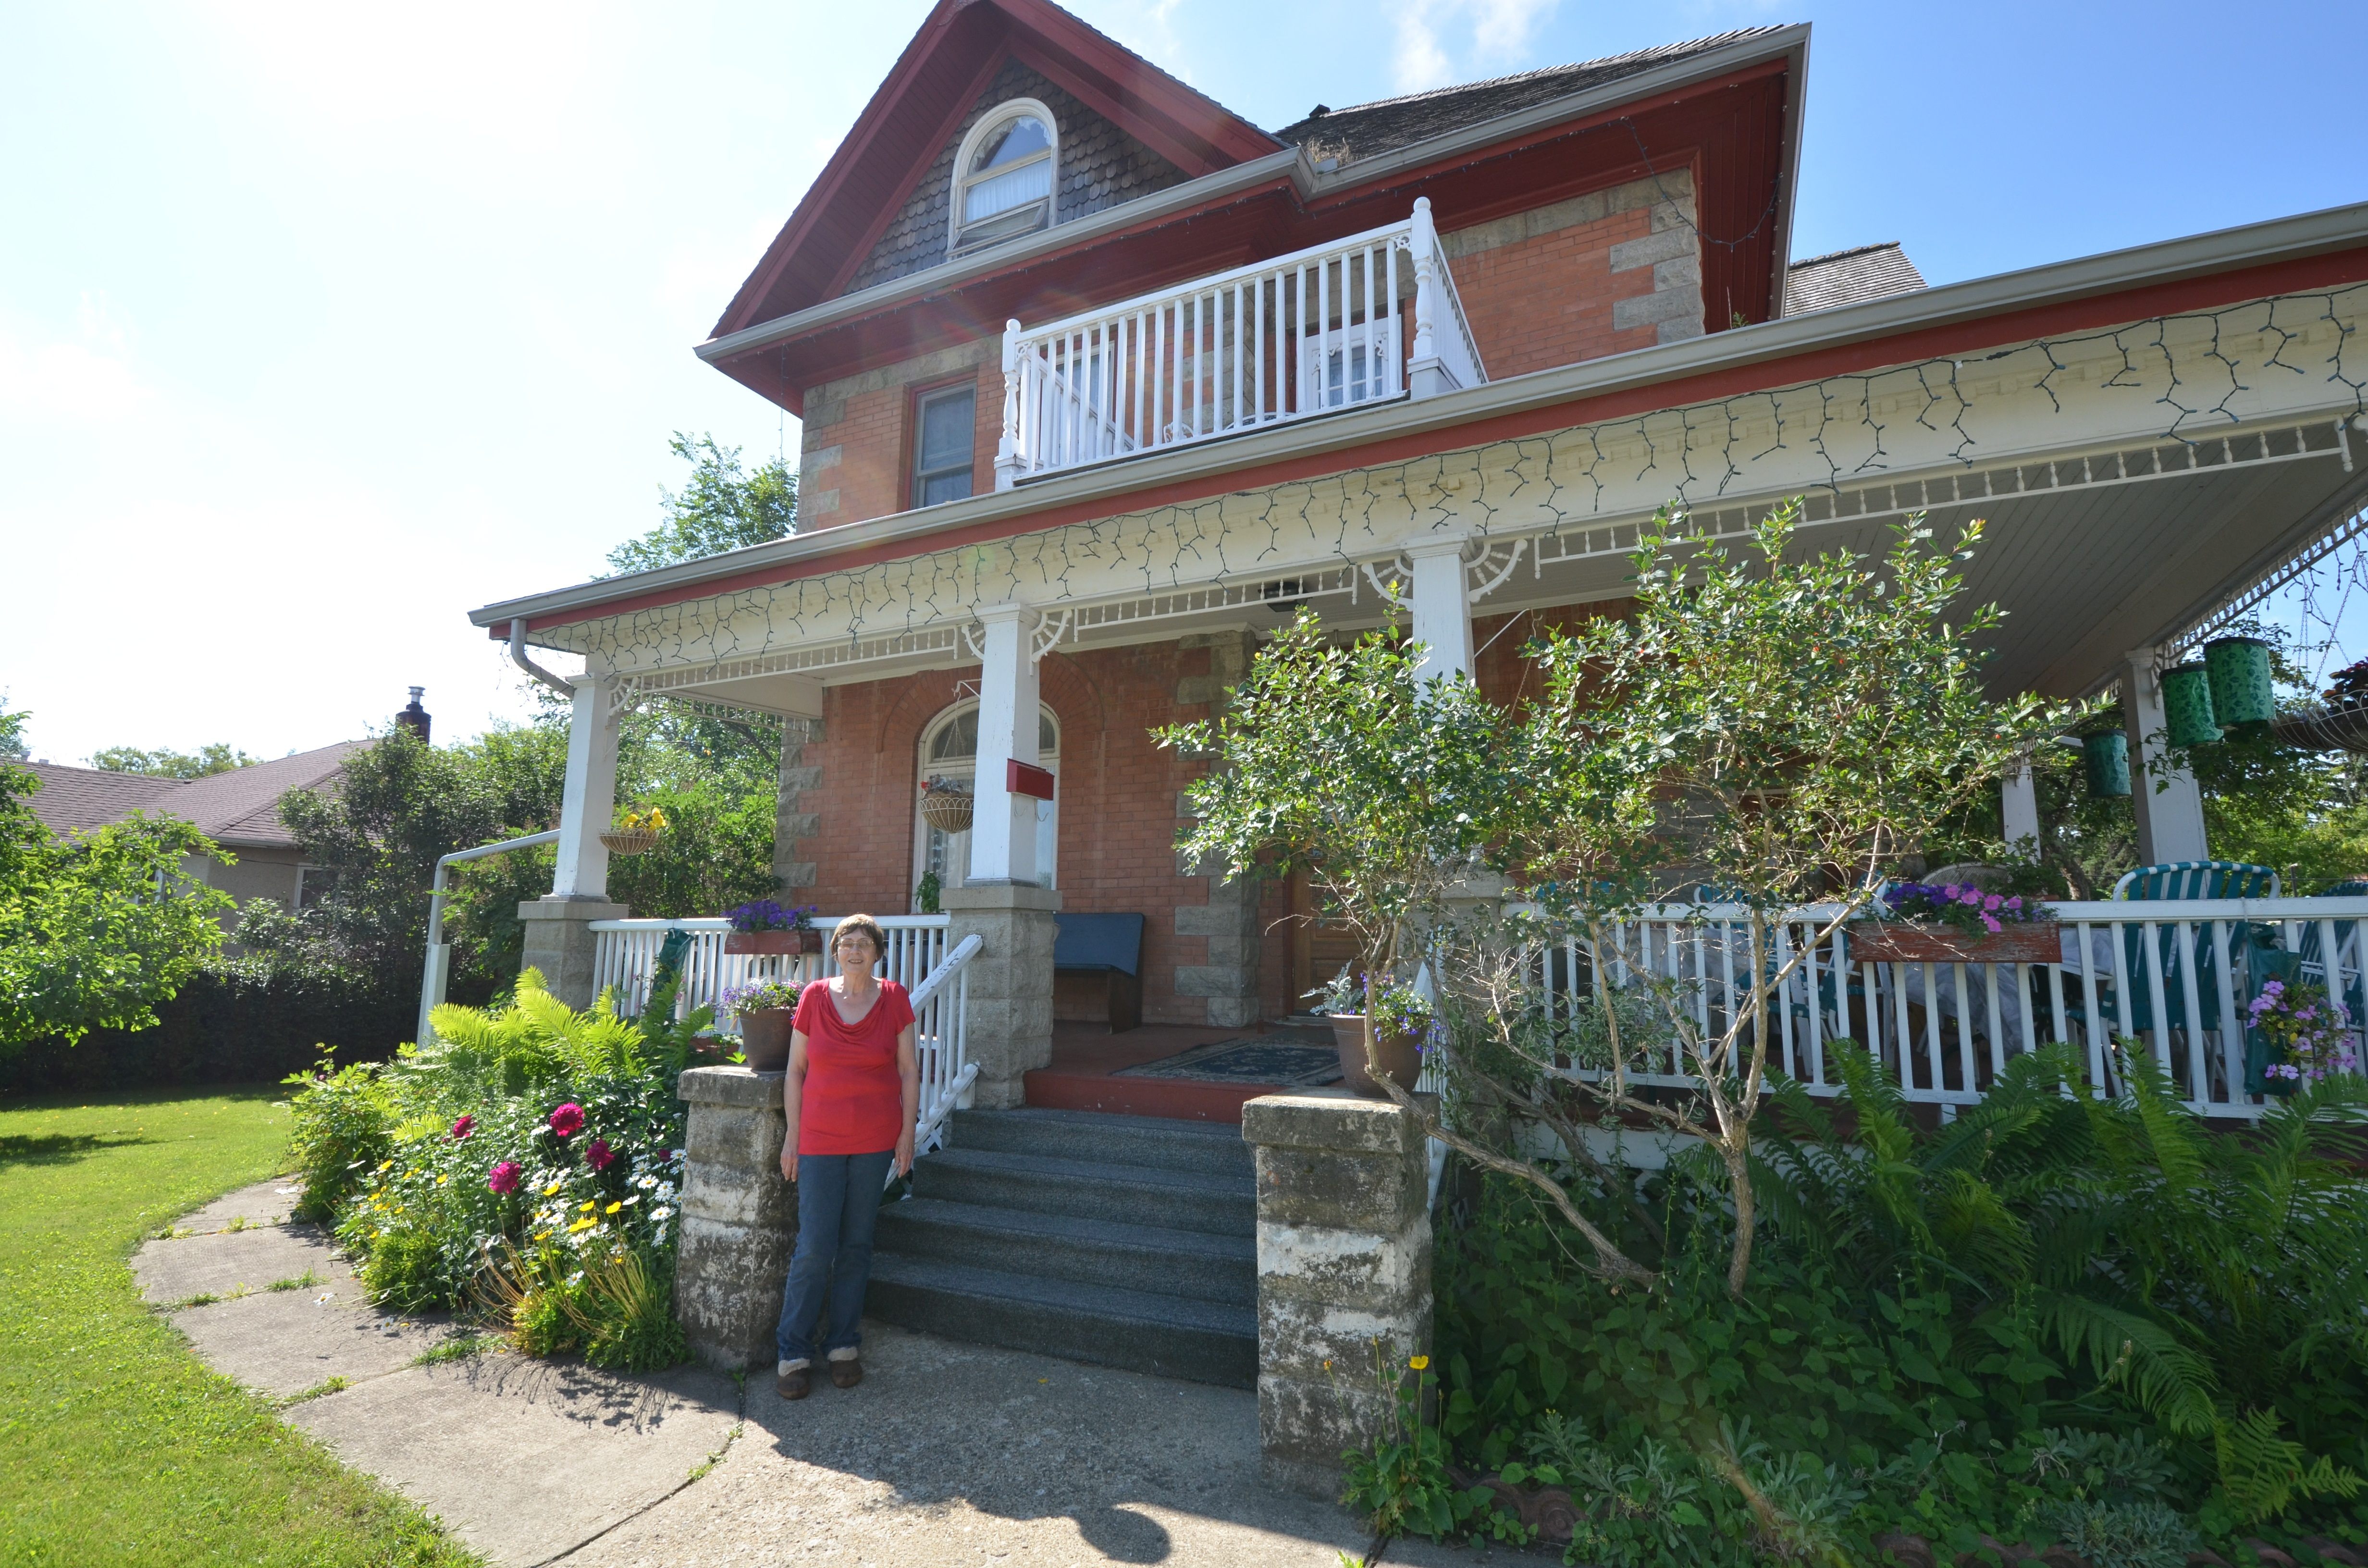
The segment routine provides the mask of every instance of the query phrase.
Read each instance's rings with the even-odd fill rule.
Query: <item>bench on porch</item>
[[[1140,970],[1145,916],[1139,913],[1055,914],[1057,928],[1054,959],[1054,1018],[1085,1022],[1106,1018],[1111,1033],[1133,1029],[1141,1024],[1142,994]]]

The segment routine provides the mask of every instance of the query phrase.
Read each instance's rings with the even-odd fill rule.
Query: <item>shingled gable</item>
[[[1048,80],[1191,179],[1280,150],[1275,139],[1046,0],[939,0],[713,329],[715,337],[785,315],[836,296],[848,288],[923,176],[996,79],[1013,61]]]

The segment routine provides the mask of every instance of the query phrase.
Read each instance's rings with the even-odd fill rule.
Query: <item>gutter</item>
[[[1327,172],[1317,172],[1300,147],[1288,148],[1044,231],[1028,241],[992,250],[964,265],[942,265],[709,340],[693,349],[700,360],[715,364],[911,301],[955,292],[979,280],[1076,245],[1144,225],[1147,220],[1186,215],[1216,201],[1289,178],[1304,208],[1320,199],[1632,100],[1657,96],[1764,61],[1800,52],[1804,65],[1809,25],[1796,24],[1762,38],[1699,55],[1464,127]],[[1780,196],[1779,244],[1788,227],[1792,184],[1787,180]],[[1799,138],[1794,131],[1793,158],[1797,165]]]
[[[701,561],[500,602],[469,612],[472,623],[574,619],[618,601],[694,596],[670,591],[828,561],[831,556],[908,545],[1017,517],[1129,496],[1167,484],[1218,479],[1238,471],[1435,431],[2044,306],[2368,246],[2368,201],[1794,316],[1486,383],[1418,402],[1404,400],[1079,471],[931,507],[823,529]],[[778,581],[806,573],[780,570]]]

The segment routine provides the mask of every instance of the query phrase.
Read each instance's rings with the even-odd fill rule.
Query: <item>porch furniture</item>
[[[1110,1033],[1123,1032],[1141,1026],[1141,959],[1145,916],[1140,913],[1055,914],[1054,1016],[1058,1019],[1087,1020],[1106,1017]]]

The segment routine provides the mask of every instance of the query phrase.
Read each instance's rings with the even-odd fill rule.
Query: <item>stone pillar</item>
[[[1420,667],[1426,678],[1437,678],[1453,671],[1474,675],[1475,659],[1463,555],[1463,539],[1424,539],[1406,547],[1412,563],[1411,607],[1411,638],[1428,648]]]
[[[798,858],[802,841],[813,839],[819,832],[819,813],[807,808],[806,795],[820,789],[821,767],[804,763],[803,747],[822,742],[823,727],[821,720],[791,718],[783,720],[782,748],[777,783],[776,841],[771,869],[785,891],[810,888],[815,884],[819,869],[816,860]]]
[[[775,1334],[797,1227],[794,1187],[781,1178],[779,1163],[786,1129],[782,1102],[783,1074],[729,1066],[691,1069],[681,1075],[677,1092],[689,1106],[686,1155],[681,1187],[675,1309],[694,1353],[705,1363],[728,1370],[767,1367],[775,1361]]]
[[[2155,649],[2142,648],[2130,652],[2122,687],[2123,718],[2129,744],[2133,799],[2142,863],[2157,864],[2210,858],[2199,787],[2191,774],[2180,769],[2162,780],[2149,765],[2164,751],[2166,722],[2161,695],[2154,669]]]
[[[2036,859],[2039,852],[2038,840],[2040,826],[2034,778],[2032,769],[2027,765],[2006,775],[2001,781],[2002,835],[2010,851]]]
[[[941,908],[949,916],[948,952],[973,933],[981,936],[984,949],[968,965],[967,1040],[969,1059],[979,1066],[972,1102],[985,1108],[1008,1108],[1024,1104],[1024,1073],[1050,1063],[1053,1002],[1053,954],[1060,894],[1031,882],[1008,882],[948,887],[940,894]]]
[[[630,908],[598,898],[552,896],[520,903],[517,912],[525,927],[521,967],[539,970],[550,994],[579,1011],[590,1007],[596,998],[594,981],[595,933],[589,928],[592,921],[629,918]]]
[[[1033,642],[1039,616],[1019,603],[986,607],[979,612],[984,627],[973,820],[970,833],[970,881],[992,884],[1017,881],[1038,883],[1038,799],[1009,789],[1008,776],[1013,763],[1031,767],[1041,764],[1039,682]]]
[[[1342,1449],[1371,1444],[1394,1397],[1375,1376],[1375,1342],[1384,1369],[1404,1369],[1410,1356],[1429,1353],[1433,1324],[1426,1136],[1415,1116],[1387,1101],[1361,1098],[1345,1090],[1316,1090],[1254,1098],[1243,1108],[1243,1135],[1254,1147],[1257,1183],[1258,1392],[1262,1472],[1274,1485],[1334,1501],[1340,1494]]]

